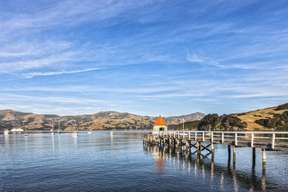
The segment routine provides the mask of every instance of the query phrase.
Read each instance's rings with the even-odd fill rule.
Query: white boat
[[[11,131],[13,133],[22,133],[24,130],[21,128],[12,128]]]

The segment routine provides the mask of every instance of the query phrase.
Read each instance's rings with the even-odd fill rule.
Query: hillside
[[[288,103],[274,107],[271,107],[243,113],[226,114],[222,115],[214,114],[208,114],[203,117],[200,121],[193,121],[185,122],[185,129],[196,130],[217,130],[234,131],[249,130],[247,131],[256,130],[260,130],[264,131],[275,130],[281,131],[282,130],[288,131]],[[183,125],[184,124],[180,123],[173,127],[176,129],[182,129]]]
[[[150,129],[153,125],[153,117],[112,111],[100,112],[88,115],[68,116],[61,116],[45,114],[39,114],[19,112],[11,110],[0,110],[0,131],[6,128],[10,129],[15,127],[30,130],[50,130],[51,128],[65,130],[92,130],[115,129]],[[168,123],[169,129],[183,129],[183,118],[185,121],[185,129],[196,130],[235,130],[233,131],[242,130],[288,130],[288,103],[279,106],[260,109],[243,113],[225,114],[224,115],[212,114],[195,113],[179,116],[166,117]]]
[[[125,113],[112,111],[100,112],[93,114],[88,115],[66,116],[49,115],[41,114],[26,113],[9,110],[0,110],[0,130],[6,129],[10,129],[15,127],[20,128],[27,130],[49,130],[53,128],[55,129],[68,130],[92,130],[115,129],[148,129],[152,128],[153,124],[153,117],[137,115],[129,113]],[[167,119],[168,125],[177,124],[177,122],[181,122],[183,118],[186,120],[197,120],[202,118],[205,115],[201,113],[193,113],[188,115],[168,117]]]
[[[238,118],[247,123],[246,131],[247,130],[270,130],[274,129],[279,130],[281,129],[288,130],[288,120],[287,116],[288,110],[288,103],[286,104],[280,105],[276,107],[272,107],[249,112],[246,113],[236,114]]]
[[[187,122],[197,120],[201,120],[205,115],[204,113],[196,112],[197,113],[187,114],[188,115],[174,116],[168,117],[166,118],[169,125],[174,125],[181,124],[183,122],[183,118],[185,122]]]

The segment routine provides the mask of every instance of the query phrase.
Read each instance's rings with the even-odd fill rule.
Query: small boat
[[[13,133],[22,133],[24,130],[21,128],[12,128],[11,131]]]

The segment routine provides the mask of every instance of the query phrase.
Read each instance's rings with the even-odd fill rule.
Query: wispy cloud
[[[24,72],[23,76],[28,79],[35,78],[33,77],[49,76],[55,76],[62,75],[73,74],[89,72],[102,70],[99,68],[89,68],[87,69],[76,70],[64,71],[48,72],[37,72],[27,73],[25,74]]]
[[[231,68],[231,66],[228,66],[222,65],[215,59],[210,58],[206,56],[200,55],[196,53],[187,53],[186,58],[187,61],[193,64],[198,64],[208,66],[220,68]]]
[[[84,0],[80,2],[76,0],[63,0],[65,1],[58,2],[48,3],[47,8],[40,11],[27,13],[22,15],[17,14],[13,17],[7,20],[0,20],[2,27],[8,30],[27,29],[35,29],[39,28],[52,27],[56,25],[74,25],[85,22],[90,21],[97,21],[106,20],[110,18],[115,17],[124,12],[133,9],[139,8],[152,3],[152,1],[148,0],[138,1],[134,0],[116,1],[96,0],[98,1],[90,0]],[[154,1],[155,4],[158,1]]]

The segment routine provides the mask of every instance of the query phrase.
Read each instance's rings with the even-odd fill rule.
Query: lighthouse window
[[[164,131],[164,128],[162,127],[158,129],[160,130],[158,131]]]

